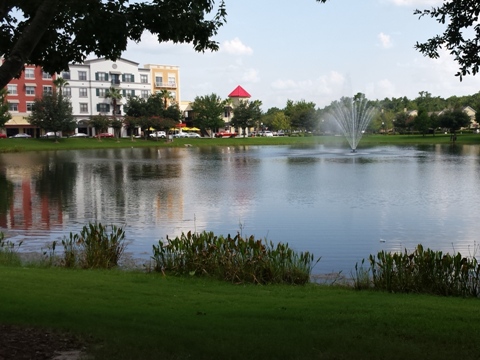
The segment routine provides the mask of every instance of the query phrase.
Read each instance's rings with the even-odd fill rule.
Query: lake
[[[127,249],[135,258],[147,260],[152,255],[151,246],[167,236],[174,237],[188,231],[212,231],[218,235],[241,233],[270,241],[288,243],[294,250],[311,252],[321,259],[313,273],[351,272],[356,263],[381,250],[395,251],[412,250],[419,243],[436,250],[475,255],[477,251],[477,237],[480,232],[478,217],[480,166],[480,147],[475,145],[458,145],[386,146],[363,149],[353,156],[347,149],[331,148],[320,145],[308,147],[271,146],[157,148],[137,148],[0,154],[0,228],[13,242],[23,241],[21,251],[41,251],[54,241],[77,232],[90,221],[124,226],[129,244]]]

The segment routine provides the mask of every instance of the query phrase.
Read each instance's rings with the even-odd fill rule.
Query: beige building
[[[160,93],[167,90],[170,95],[169,105],[174,103],[181,104],[180,87],[180,80],[179,67],[177,66],[164,65],[146,64],[143,68],[149,69],[151,73],[151,84],[152,88],[151,90],[152,94]]]

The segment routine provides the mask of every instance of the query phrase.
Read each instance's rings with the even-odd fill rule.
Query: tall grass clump
[[[238,234],[234,237],[217,236],[210,232],[195,233],[189,232],[173,239],[167,238],[165,242],[159,241],[158,245],[153,246],[153,258],[156,271],[166,272],[176,274],[205,275],[236,283],[245,283],[266,284],[275,283],[298,284],[305,284],[309,282],[311,272],[315,264],[313,255],[307,252],[298,253],[289,248],[288,244],[279,243],[275,245],[271,242],[257,240],[252,236],[245,238]]]
[[[407,292],[424,293],[448,296],[479,296],[480,270],[480,265],[475,257],[467,258],[458,253],[454,255],[448,253],[444,254],[440,251],[434,251],[430,249],[425,249],[420,244],[413,252],[393,253],[383,251],[369,257],[373,288],[394,292]]]
[[[15,243],[5,239],[3,232],[0,232],[0,265],[17,266],[21,264],[21,260],[19,255],[17,252],[19,247],[21,246],[22,242],[20,242],[16,247]]]
[[[89,223],[77,234],[70,233],[69,237],[66,237],[61,241],[64,249],[63,258],[63,266],[68,267],[95,268],[110,268],[117,267],[126,247],[125,232],[122,228],[114,225],[106,226],[99,223]]]

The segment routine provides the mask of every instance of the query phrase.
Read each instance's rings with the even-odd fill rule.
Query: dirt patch
[[[50,330],[8,325],[0,325],[0,360],[75,360],[80,359],[85,356],[86,342],[78,337],[71,334],[62,333]]]

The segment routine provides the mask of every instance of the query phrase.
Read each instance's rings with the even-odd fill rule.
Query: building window
[[[18,103],[8,103],[9,109],[9,111],[16,112],[18,112]]]
[[[34,102],[27,102],[26,104],[26,108],[27,112],[29,112],[33,111],[33,108]]]
[[[140,75],[140,79],[141,83],[148,83],[148,76],[146,75]]]
[[[123,92],[123,96],[126,97],[134,97],[135,95],[135,90],[128,90],[124,89]]]
[[[25,87],[26,93],[26,95],[33,96],[35,96],[35,87],[33,86],[27,86]]]
[[[98,104],[97,105],[97,111],[101,113],[108,113],[110,111],[110,107],[109,104],[104,103],[100,103]]]
[[[87,72],[85,71],[78,71],[78,76],[80,81],[81,80],[86,81],[87,79]]]
[[[86,103],[80,103],[80,113],[88,113],[88,104]]]
[[[68,71],[64,71],[61,73],[61,77],[66,80],[70,80],[70,72]]]
[[[34,79],[35,77],[35,73],[33,68],[26,68],[25,71],[25,78],[28,79]]]
[[[171,86],[175,86],[176,84],[176,80],[174,76],[168,76],[168,85]]]
[[[79,97],[87,97],[87,88],[79,88]]]
[[[108,81],[108,74],[104,72],[98,72],[94,75],[96,76],[96,80],[99,81]]]
[[[17,85],[8,85],[7,90],[8,90],[8,94],[11,95],[18,95],[17,89]]]
[[[134,82],[134,75],[132,74],[123,74],[122,77],[122,81],[125,82]]]
[[[155,79],[155,86],[158,87],[162,87],[163,85],[163,77],[161,76],[156,76]]]
[[[52,86],[43,86],[43,94],[51,94],[53,93],[53,89]]]
[[[147,90],[141,90],[141,98],[148,99],[149,95],[149,91]]]
[[[99,97],[105,98],[107,92],[106,89],[102,88],[97,88],[96,91],[96,95]]]
[[[52,79],[52,75],[44,71],[42,73],[42,79]]]
[[[62,91],[62,94],[65,96],[71,97],[71,87],[64,87]]]

